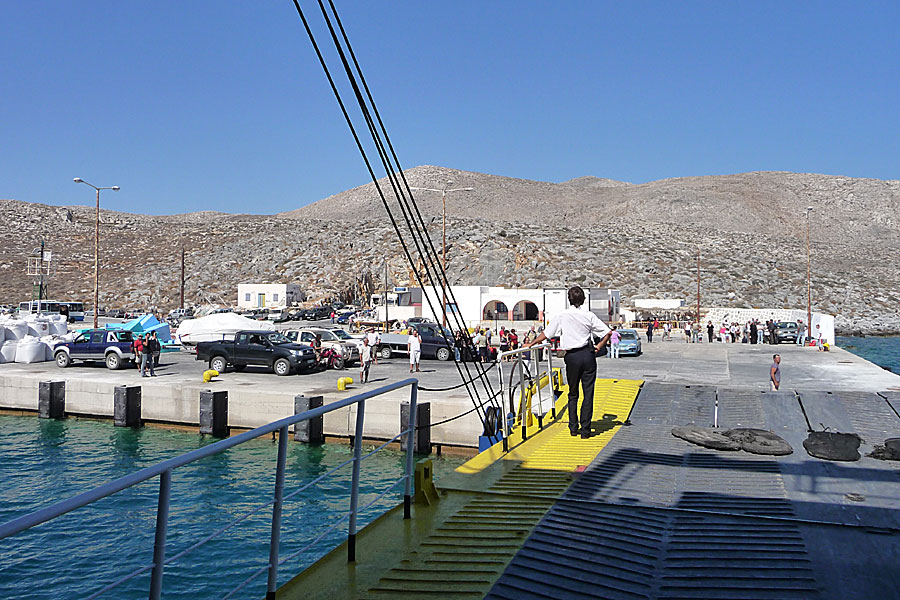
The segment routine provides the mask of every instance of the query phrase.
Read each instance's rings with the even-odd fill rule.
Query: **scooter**
[[[320,351],[317,365],[324,370],[329,368],[337,370],[344,370],[345,362],[343,355],[333,348],[329,347],[323,347]]]

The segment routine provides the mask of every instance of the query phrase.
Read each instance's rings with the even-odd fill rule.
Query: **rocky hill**
[[[703,305],[803,307],[806,299],[805,206],[812,206],[813,303],[816,309],[837,314],[843,331],[899,332],[900,324],[900,182],[788,173],[763,173],[674,179],[635,185],[588,176],[561,183],[529,181],[435,167],[419,167],[406,172],[411,186],[438,187],[451,178],[454,186],[475,188],[448,196],[448,251],[450,278],[456,283],[519,286],[606,285],[619,288],[625,297],[696,297],[696,251],[701,250]],[[411,283],[412,275],[371,185],[356,188],[291,212],[267,216],[207,212],[168,216],[150,216],[102,211],[101,304],[110,307],[173,307],[178,301],[181,245],[185,246],[187,269],[186,302],[233,304],[238,282],[298,282],[313,300],[381,283],[386,260],[391,284]],[[32,282],[25,272],[25,256],[44,239],[60,266],[49,285],[52,297],[92,299],[94,214],[91,207],[56,207],[0,199],[0,220],[6,233],[0,242],[0,303],[13,303],[29,296]],[[417,198],[436,244],[440,238],[440,194],[419,191]]]

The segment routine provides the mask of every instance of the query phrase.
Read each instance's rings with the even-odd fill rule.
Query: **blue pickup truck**
[[[71,342],[60,342],[55,345],[53,351],[56,364],[62,368],[68,367],[76,360],[88,362],[97,361],[103,361],[109,369],[114,370],[121,368],[131,361],[131,350],[133,339],[132,332],[120,330],[93,329],[82,332]]]

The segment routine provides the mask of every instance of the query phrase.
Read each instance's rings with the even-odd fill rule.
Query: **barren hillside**
[[[813,299],[815,308],[839,315],[838,324],[844,331],[899,332],[900,324],[900,182],[786,173],[764,173],[675,179],[635,185],[589,177],[558,183],[536,182],[434,167],[418,167],[407,172],[411,185],[436,187],[451,177],[455,187],[475,187],[475,191],[451,196],[448,229],[450,279],[456,283],[534,286],[572,284],[607,285],[621,289],[625,298],[660,296],[694,298],[696,251],[701,249],[703,305],[805,307],[806,256],[802,213],[808,204],[816,207],[812,221]],[[383,280],[384,259],[388,262],[391,284],[415,283],[371,186],[362,186],[280,216],[236,215],[208,212],[159,217],[102,211],[101,304],[110,307],[172,307],[177,305],[181,243],[187,252],[187,301],[234,303],[238,282],[297,282],[313,300]],[[0,224],[17,232],[0,240],[0,304],[29,298],[31,281],[25,274],[25,256],[44,239],[61,267],[49,284],[52,297],[91,300],[92,294],[94,221],[91,207],[55,207],[0,199]],[[440,194],[419,193],[418,200],[426,216],[440,215]],[[433,240],[440,241],[440,219],[429,225]]]

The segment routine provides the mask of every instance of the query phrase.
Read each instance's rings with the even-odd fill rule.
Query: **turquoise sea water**
[[[113,427],[111,422],[75,419],[50,421],[31,416],[0,416],[0,522],[5,522],[154,463],[214,442],[193,432],[147,427],[137,430]],[[0,542],[0,599],[81,599],[152,560],[158,479],[154,479]],[[250,509],[272,498],[277,443],[261,438],[174,471],[167,548],[168,558]],[[166,568],[163,593],[166,599],[221,598],[267,561],[271,508],[267,508]],[[300,549],[349,510],[350,465],[284,504],[281,557]],[[289,442],[285,495],[352,456],[348,445],[329,444],[317,447]],[[404,454],[385,449],[362,462],[360,507],[368,503],[403,473]],[[279,585],[346,538],[346,522],[309,550],[279,568]],[[106,594],[102,598],[146,598],[149,573],[141,575]],[[367,523],[401,500],[402,486],[364,512],[359,525]],[[239,598],[264,598],[266,577],[264,573],[234,597]],[[461,457],[446,456],[435,460],[436,478],[464,462]]]
[[[880,366],[889,368],[892,372],[900,374],[900,337],[851,337],[837,337],[836,342],[838,346]]]

